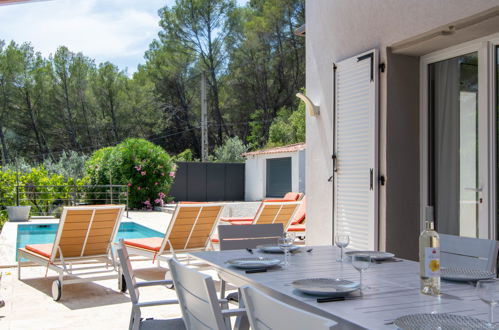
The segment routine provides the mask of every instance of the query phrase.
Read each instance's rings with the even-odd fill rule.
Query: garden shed
[[[264,149],[242,154],[246,158],[245,165],[245,200],[249,201],[260,200],[269,197],[281,197],[286,193],[290,191],[297,192],[305,192],[305,155],[306,143],[299,143],[289,145]]]

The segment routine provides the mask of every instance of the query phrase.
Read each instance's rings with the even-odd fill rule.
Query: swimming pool
[[[19,224],[17,230],[16,253],[16,261],[17,259],[17,249],[29,244],[40,244],[53,243],[58,229],[58,224],[28,224],[30,225]],[[162,237],[165,235],[160,232],[146,227],[134,222],[121,222],[115,241],[117,241],[122,238],[126,239],[152,237]]]

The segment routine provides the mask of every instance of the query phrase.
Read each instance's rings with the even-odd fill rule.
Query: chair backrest
[[[310,313],[301,309],[296,308],[270,296],[250,286],[242,286],[241,290],[248,317],[250,323],[251,329],[256,330],[281,329],[308,329],[321,330],[332,329],[337,323],[331,320],[315,314]]]
[[[184,321],[187,329],[224,329],[228,330],[229,328],[225,323],[218,300],[213,280],[210,276],[196,271],[181,264],[173,258],[168,260],[169,266],[181,308]]]
[[[499,245],[497,241],[493,240],[473,238],[463,237],[453,235],[439,234],[440,238],[441,262],[442,266],[445,267],[468,268],[496,272],[497,261]]]
[[[282,237],[283,233],[283,227],[282,223],[277,223],[273,224],[238,225],[219,225],[218,229],[220,245],[220,250],[230,250],[252,248],[250,249],[256,248],[257,245],[268,244],[277,244],[279,237]]]
[[[304,223],[304,222],[306,218],[306,198],[305,196],[301,199],[301,203],[299,207],[294,216],[291,224],[294,225],[300,224]]]
[[[183,250],[200,250],[205,249],[218,221],[225,204],[215,203],[179,203],[175,210],[160,249],[160,253],[166,249]]]
[[[71,258],[107,255],[110,249],[110,245],[114,239],[118,229],[125,205],[97,205],[89,206],[64,207],[52,251],[51,260],[54,261],[59,255],[59,247],[62,252],[62,258]]]
[[[296,201],[301,200],[303,195],[302,193],[291,192],[287,192],[283,197],[283,199],[287,200],[291,200]]]
[[[291,223],[291,222],[301,202],[280,201],[276,202],[277,201],[263,201],[253,221],[253,224],[266,224],[281,223],[286,230]]]
[[[123,239],[120,239],[119,244],[117,251],[119,259],[121,270],[126,282],[126,286],[128,289],[132,303],[134,304],[138,303],[139,297],[139,289],[135,286],[136,282],[135,276],[133,270],[127,249]]]

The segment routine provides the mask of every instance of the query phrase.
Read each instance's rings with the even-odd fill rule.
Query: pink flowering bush
[[[112,184],[119,184],[128,185],[129,195],[129,204],[131,208],[136,208],[151,209],[155,206],[162,206],[171,199],[168,195],[169,191],[174,179],[174,175],[165,175],[165,173],[175,172],[175,166],[171,158],[161,147],[143,139],[126,139],[115,147],[103,148],[107,150],[103,153],[98,149],[86,163],[86,170],[90,177],[92,184],[108,184],[112,180]]]

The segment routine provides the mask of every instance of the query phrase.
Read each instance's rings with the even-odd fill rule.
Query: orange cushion
[[[45,257],[50,258],[51,256],[52,251],[53,247],[53,244],[34,244],[30,245],[26,245],[25,248],[30,251]]]
[[[289,232],[305,232],[306,230],[306,229],[305,225],[296,225],[292,226],[289,226],[287,230]]]
[[[147,238],[128,239],[123,242],[127,245],[138,247],[141,248],[158,252],[160,250],[163,239],[162,237],[149,237]]]
[[[296,201],[300,198],[301,194],[300,193],[290,192],[289,192],[284,195],[283,199],[287,199],[291,200]]]
[[[305,196],[295,214],[291,224],[292,225],[302,224],[305,220],[306,214],[306,203]]]

